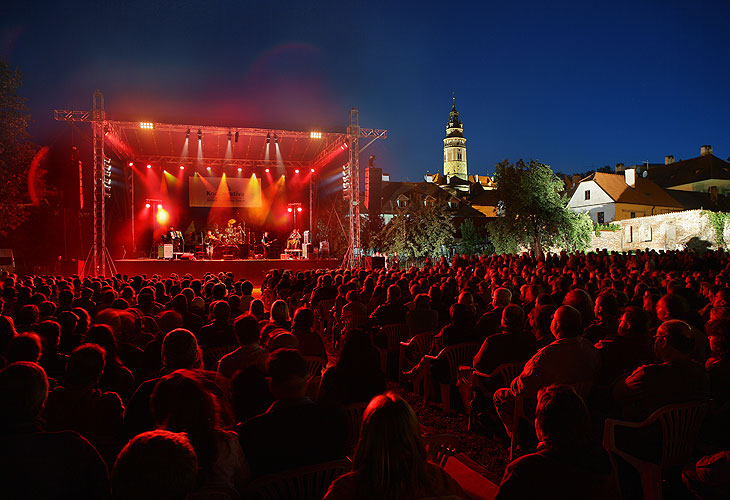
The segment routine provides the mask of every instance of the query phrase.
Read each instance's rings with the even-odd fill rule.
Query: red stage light
[[[237,169],[240,174],[242,172],[242,168],[240,167]]]
[[[209,167],[211,166],[207,167],[207,171],[210,172],[211,171],[211,167]]]
[[[299,169],[295,169],[295,174],[299,174],[300,170],[299,172]]]
[[[293,211],[292,207],[289,207],[288,210],[289,213],[292,213]]]
[[[128,166],[131,167],[135,166],[134,165],[134,164],[133,162],[129,162]]]
[[[315,171],[314,167],[313,169],[312,167],[310,170],[311,173],[314,173]]]
[[[269,168],[266,168],[265,171],[267,173],[269,173],[270,169],[269,171]]]
[[[145,167],[148,169],[151,169],[152,168],[151,164],[149,164]]]
[[[182,170],[184,170],[184,166],[182,165],[180,165],[179,169]]]
[[[146,208],[150,208],[151,207],[150,203],[146,203],[145,206]]]
[[[297,207],[297,212],[302,212],[302,207]]]

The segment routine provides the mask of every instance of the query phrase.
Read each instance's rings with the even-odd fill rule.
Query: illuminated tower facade
[[[456,108],[454,100],[450,114],[450,118],[446,126],[446,136],[443,141],[444,143],[444,162],[443,173],[447,180],[456,177],[468,182],[468,176],[466,150],[466,140],[463,135],[463,126]]]

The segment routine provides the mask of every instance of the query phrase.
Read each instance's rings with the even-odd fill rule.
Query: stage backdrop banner
[[[260,181],[254,177],[242,178],[192,176],[189,183],[189,207],[235,207],[258,208],[262,207],[262,197]]]

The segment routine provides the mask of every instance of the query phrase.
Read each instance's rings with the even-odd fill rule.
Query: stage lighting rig
[[[277,145],[279,141],[277,136],[278,135],[274,134],[274,141]]]
[[[237,130],[234,137],[235,137],[235,142],[238,143],[239,137],[239,133]]]
[[[197,132],[198,140],[201,141],[202,139],[202,130],[200,129],[199,128]]]
[[[190,130],[189,127],[186,131],[185,138],[188,139],[189,139],[190,134]]]
[[[146,130],[150,130],[154,129],[154,123],[150,122],[140,122],[139,125],[140,129]]]
[[[266,144],[270,144],[271,140],[270,133],[267,133],[266,138]]]
[[[321,132],[317,132],[313,131],[311,132],[310,133],[310,138],[313,139],[320,139],[322,138],[322,134]]]
[[[230,143],[232,138],[232,134],[230,130],[227,135],[228,141]]]

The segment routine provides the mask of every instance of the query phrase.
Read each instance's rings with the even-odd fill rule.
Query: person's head
[[[32,325],[36,324],[39,320],[39,310],[37,306],[33,304],[26,304],[20,308],[16,315],[16,320],[17,324],[25,326]]]
[[[103,348],[96,344],[89,343],[77,347],[70,355],[67,363],[65,375],[66,383],[66,387],[89,390],[95,387],[98,383],[104,370],[106,359],[106,354]]]
[[[552,319],[556,309],[551,305],[535,305],[529,313],[529,322],[533,332],[544,335],[550,333]]]
[[[186,434],[160,430],[155,430],[142,433],[131,439],[118,455],[111,474],[111,490],[113,500],[185,500],[193,490],[197,476],[198,464],[197,456]]]
[[[265,315],[265,310],[263,301],[259,299],[255,299],[251,301],[249,307],[249,311],[260,321],[264,319]]]
[[[694,338],[690,326],[685,322],[681,320],[668,320],[661,324],[657,330],[655,337],[654,350],[658,358],[664,362],[680,359],[687,359],[690,357],[694,347]]]
[[[602,320],[610,318],[615,318],[619,313],[619,306],[615,295],[611,292],[602,292],[597,298],[594,307],[594,311],[596,318]]]
[[[430,299],[428,295],[424,293],[420,293],[415,297],[414,301],[415,309],[419,310],[423,310],[430,309]]]
[[[275,301],[272,305],[271,310],[271,319],[278,323],[283,323],[289,321],[289,309],[287,303],[283,300],[280,299]]]
[[[44,355],[48,355],[57,351],[59,344],[61,332],[61,328],[58,322],[51,320],[46,320],[39,323],[37,327],[37,332],[41,339],[43,348],[42,348]]]
[[[17,335],[9,340],[6,349],[6,355],[7,361],[11,363],[19,361],[26,361],[36,363],[39,361],[42,353],[42,345],[40,337],[36,333],[29,332]]]
[[[353,470],[360,474],[362,487],[369,489],[364,496],[373,498],[380,497],[399,498],[411,488],[419,486],[418,481],[424,479],[425,467],[428,459],[426,450],[420,434],[420,426],[414,411],[407,402],[394,392],[387,392],[372,398],[363,415],[359,439],[353,461]]]
[[[522,331],[524,324],[524,310],[519,306],[514,304],[510,304],[502,311],[501,325],[507,332],[518,332]]]
[[[394,284],[389,286],[387,290],[387,302],[396,302],[400,300],[402,296],[402,292],[399,286]]]
[[[313,310],[305,307],[299,307],[295,312],[293,319],[292,329],[299,331],[311,331],[314,325],[315,321],[314,314]]]
[[[593,320],[594,307],[593,302],[589,294],[584,289],[572,289],[564,296],[563,304],[571,306],[579,312],[582,326],[585,327]]]
[[[241,291],[242,295],[246,296],[250,296],[252,293],[254,288],[253,283],[247,280],[241,284]]]
[[[306,383],[308,375],[306,363],[300,353],[295,349],[282,348],[273,351],[268,357],[267,362],[267,370],[270,378],[269,385],[272,395],[278,400],[296,399],[304,396],[306,392]]]
[[[4,427],[31,422],[39,416],[45,403],[48,393],[48,381],[45,371],[36,363],[24,361],[18,361],[10,364],[0,371],[0,426]]]
[[[252,313],[246,313],[236,318],[233,324],[235,336],[240,346],[244,346],[258,343],[260,338],[260,328],[259,321]]]
[[[494,290],[492,294],[492,303],[493,307],[505,307],[510,304],[512,298],[512,294],[509,288],[501,287]]]
[[[353,373],[359,378],[363,376],[368,369],[380,370],[380,361],[377,349],[373,345],[370,335],[363,329],[356,328],[348,332],[343,342],[338,362],[338,369]]]
[[[116,341],[113,333],[110,327],[104,324],[95,324],[90,327],[85,337],[85,342],[92,343],[102,347],[106,353],[108,358],[116,356]]]
[[[576,337],[580,335],[582,331],[581,316],[579,312],[574,307],[567,305],[561,306],[555,311],[551,325],[551,333],[558,339],[562,339]]]
[[[673,319],[677,319],[684,320],[688,310],[688,306],[684,298],[677,294],[669,293],[660,298],[655,307],[655,311],[658,319],[663,322]]]
[[[584,446],[587,442],[590,431],[590,419],[587,407],[581,398],[571,386],[563,385],[550,385],[539,390],[535,421],[535,427],[538,440],[550,447],[565,448],[572,448]]]
[[[164,337],[162,345],[162,360],[166,370],[171,371],[179,369],[196,369],[201,367],[202,358],[196,338],[193,333],[181,327],[170,332]]]
[[[211,306],[211,319],[219,323],[227,323],[230,318],[231,310],[229,303],[225,300],[218,300],[213,302]]]
[[[647,314],[641,307],[635,306],[627,306],[620,318],[617,333],[622,336],[641,337],[647,335],[649,326]]]
[[[706,331],[708,338],[712,357],[719,359],[726,359],[730,351],[730,318],[723,318],[709,321],[706,326]]]
[[[724,287],[726,288],[720,288],[714,295],[712,299],[712,307],[730,307],[730,288]]]

